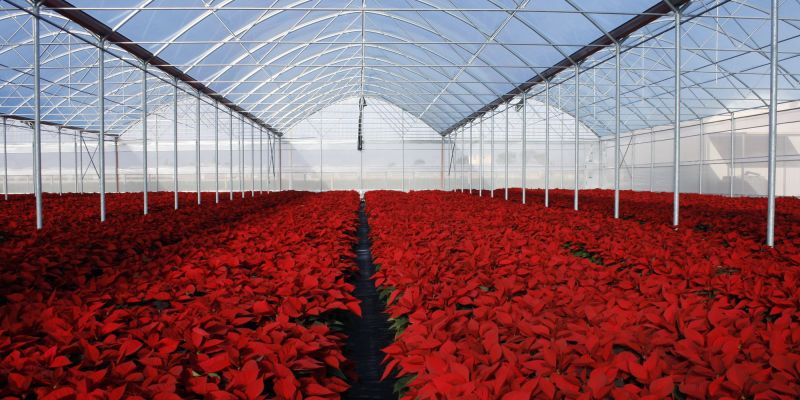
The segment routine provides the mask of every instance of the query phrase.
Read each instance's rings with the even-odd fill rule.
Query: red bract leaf
[[[8,376],[8,381],[10,384],[12,389],[18,391],[26,391],[30,385],[32,381],[31,377],[12,372]]]
[[[553,375],[551,379],[558,389],[562,391],[567,394],[576,395],[580,392],[580,388],[576,385],[570,382],[561,375]]]
[[[67,357],[63,356],[56,356],[50,363],[50,368],[58,368],[67,366],[71,364],[71,362]]]
[[[75,390],[70,387],[62,387],[55,389],[47,394],[40,399],[42,400],[57,400],[67,398],[75,394]]]
[[[205,372],[210,373],[215,373],[220,371],[230,366],[230,361],[227,353],[222,352],[212,357],[200,362],[199,365]]]
[[[157,351],[161,354],[170,354],[176,351],[178,347],[180,342],[176,340],[169,338],[164,338],[159,341],[158,349]]]
[[[163,392],[156,394],[153,398],[153,400],[180,400],[183,398],[173,393],[169,393]]]
[[[531,396],[531,392],[522,390],[518,390],[516,391],[509,392],[504,395],[503,394],[502,400],[530,400]]]
[[[672,377],[665,377],[654,380],[650,383],[649,388],[650,394],[654,395],[660,398],[664,398],[673,392],[674,386]]]
[[[603,370],[599,369],[594,369],[590,374],[588,382],[588,386],[590,389],[593,396],[598,399],[603,398],[610,392],[613,387],[613,380],[610,380]]]
[[[324,387],[318,384],[314,383],[310,383],[305,386],[305,393],[309,395],[316,396],[329,396],[337,394],[331,390]]]
[[[272,310],[270,306],[267,302],[262,300],[263,301],[256,301],[253,305],[253,312],[256,314],[266,314],[272,312]]]
[[[121,345],[119,350],[120,354],[119,359],[122,359],[123,357],[131,355],[135,353],[142,347],[142,343],[137,340],[133,339],[128,339],[123,341]]]
[[[247,382],[245,393],[248,399],[254,399],[258,397],[262,393],[264,389],[264,384],[263,380],[259,379],[254,379]]]
[[[282,398],[287,399],[293,399],[298,388],[298,383],[293,376],[289,375],[290,376],[275,379],[274,388],[276,394]]]
[[[123,327],[124,327],[124,325],[119,323],[109,322],[111,323],[104,323],[101,329],[101,334],[103,335],[107,335]]]

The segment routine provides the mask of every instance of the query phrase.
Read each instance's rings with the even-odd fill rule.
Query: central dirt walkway
[[[380,380],[384,370],[383,358],[384,354],[381,350],[393,341],[393,337],[388,320],[388,316],[384,312],[384,305],[380,298],[372,277],[375,272],[375,267],[372,261],[371,244],[369,237],[370,230],[365,209],[365,204],[362,200],[359,211],[358,243],[356,249],[359,272],[356,278],[354,296],[361,301],[362,318],[355,317],[348,331],[348,340],[345,354],[355,365],[358,376],[357,381],[352,383],[350,390],[344,395],[346,399],[393,399],[397,397],[393,392],[394,378],[390,377],[383,381]]]

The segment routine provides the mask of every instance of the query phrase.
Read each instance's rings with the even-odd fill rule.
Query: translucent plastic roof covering
[[[71,0],[72,4],[284,133],[313,112],[347,98],[364,95],[393,103],[440,133],[654,5],[659,0],[325,0]],[[684,9],[683,118],[694,118],[766,105],[768,86],[769,0],[695,0]],[[90,40],[92,35],[52,10],[44,9],[43,14],[52,25],[43,24],[44,119],[91,129],[96,126],[97,50],[79,38]],[[622,115],[625,131],[671,122],[674,85],[673,17],[667,13],[635,33],[623,43]],[[32,117],[30,21],[28,1],[3,0],[0,15],[0,113]],[[614,109],[614,49],[603,49],[582,64],[579,118],[600,136],[613,133]],[[106,119],[120,134],[136,113],[141,93],[140,74],[132,57],[111,45],[110,50],[119,57],[106,57],[106,93],[115,113]],[[799,2],[786,0],[781,4],[781,101],[798,99],[796,55],[785,50],[797,47]],[[552,103],[570,114],[575,114],[573,70],[567,69],[553,79],[553,86],[564,86]],[[169,76],[155,74],[148,93],[151,102],[169,104]],[[532,88],[533,96],[541,96],[541,85]]]

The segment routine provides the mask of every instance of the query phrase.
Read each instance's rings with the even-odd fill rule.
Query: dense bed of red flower
[[[765,241],[767,204],[766,198],[742,197],[734,197],[685,193],[681,194],[680,227],[705,231],[711,234],[724,234],[733,230],[740,235],[760,241]],[[620,217],[644,223],[672,224],[673,194],[665,192],[646,192],[620,191]],[[778,197],[776,201],[776,244],[779,248],[783,246],[790,246],[792,252],[800,252],[800,226],[795,222],[800,221],[800,199],[791,197]],[[606,189],[580,190],[579,203],[581,210],[598,212],[608,215],[613,215],[613,191]],[[573,208],[573,190],[550,190],[550,207]],[[529,189],[526,194],[526,203],[540,207],[544,202],[544,191],[540,189]],[[509,200],[518,202],[521,200],[521,192],[517,187],[509,190]],[[503,190],[497,190],[494,195],[501,198],[504,194]]]
[[[45,229],[37,234],[27,220],[12,222],[31,213],[30,198],[17,197],[1,205],[0,258],[0,395],[36,394],[39,399],[82,398],[258,398],[278,396],[284,398],[336,398],[348,387],[340,370],[344,341],[331,314],[361,311],[345,278],[351,268],[358,197],[354,192],[307,193],[283,192],[214,205],[212,195],[205,195],[202,208],[192,204],[194,195],[182,194],[183,209],[172,212],[172,193],[152,194],[150,216],[141,216],[141,195],[110,195],[108,223],[97,223],[97,196],[49,196],[44,200],[49,218]]]
[[[400,375],[408,377],[406,398],[654,398],[798,398],[800,394],[800,270],[789,246],[774,251],[753,238],[730,231],[717,234],[697,229],[674,230],[667,224],[648,224],[634,219],[614,220],[607,213],[532,206],[458,193],[433,192],[401,193],[375,192],[367,194],[375,260],[381,266],[376,281],[390,293],[388,311],[398,327],[408,324],[393,344],[385,349],[390,366],[399,368]]]

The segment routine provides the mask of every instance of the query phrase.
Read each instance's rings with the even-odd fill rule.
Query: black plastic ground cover
[[[387,316],[384,311],[385,306],[380,298],[373,278],[375,267],[372,261],[371,244],[369,237],[370,230],[364,204],[362,200],[359,210],[359,226],[357,231],[358,241],[356,246],[357,262],[359,269],[354,281],[355,288],[354,296],[361,301],[362,316],[359,318],[354,316],[348,325],[347,330],[348,339],[345,354],[355,367],[357,377],[344,397],[346,399],[397,399],[397,395],[392,391],[395,380],[392,375],[382,382],[380,378],[384,371],[383,359],[385,355],[381,350],[393,342],[393,336]]]

